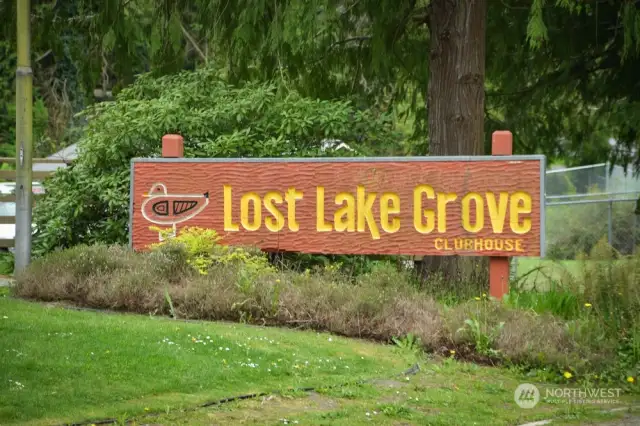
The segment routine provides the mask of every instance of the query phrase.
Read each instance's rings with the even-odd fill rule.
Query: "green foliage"
[[[238,264],[242,266],[243,271],[247,272],[246,280],[253,280],[257,275],[276,271],[268,262],[266,255],[258,250],[250,251],[240,247],[235,247],[219,244],[222,239],[215,230],[197,227],[185,227],[179,230],[176,236],[171,236],[173,229],[163,230],[152,226],[154,230],[160,231],[163,241],[151,245],[151,249],[172,253],[180,249],[184,250],[186,263],[202,275],[207,275],[210,268],[215,264],[221,265]]]
[[[640,33],[634,19],[623,19],[630,14],[637,15],[633,2],[590,2],[535,0],[530,2],[530,10],[515,6],[516,1],[496,3],[493,10],[490,4],[487,34],[488,51],[494,52],[492,61],[487,61],[487,82],[488,131],[506,127],[515,132],[515,152],[542,152],[552,161],[562,159],[568,166],[590,164],[608,159],[624,165],[631,165],[640,171],[640,159],[637,155],[637,130],[640,126],[637,90],[635,76],[640,58],[634,44]],[[508,58],[497,60],[498,52],[508,52]],[[618,143],[612,148],[609,144],[609,138],[614,138]],[[513,23],[527,21],[527,26]],[[617,22],[621,24],[612,26],[609,22]]]
[[[503,299],[508,306],[519,309],[532,309],[539,314],[549,313],[565,319],[573,319],[578,317],[583,307],[577,294],[570,289],[554,283],[550,289],[543,291],[524,291],[520,290],[516,287],[507,295]]]
[[[404,338],[392,337],[392,342],[402,350],[410,352],[416,352],[420,351],[422,347],[422,343],[419,337],[416,337],[413,333],[408,333]]]
[[[14,50],[10,44],[4,40],[0,40],[0,156],[16,157],[15,140],[16,110],[15,101],[15,88],[16,56]],[[34,145],[37,147],[40,141],[44,139],[48,124],[48,111],[39,92],[36,87],[33,106],[33,137]],[[39,154],[37,148],[34,153]]]
[[[129,198],[129,170],[131,158],[159,156],[162,136],[168,133],[179,133],[185,138],[185,156],[190,157],[256,157],[345,155],[345,150],[333,148],[324,149],[323,143],[327,140],[339,139],[358,152],[374,154],[377,147],[397,140],[391,119],[383,114],[358,109],[348,102],[332,102],[305,98],[292,91],[280,92],[270,83],[249,83],[240,87],[231,86],[221,79],[218,71],[210,68],[158,78],[145,74],[133,85],[121,91],[114,102],[96,104],[83,113],[90,120],[85,134],[78,145],[79,156],[73,167],[61,170],[46,184],[46,196],[35,206],[34,219],[40,230],[33,245],[39,253],[83,243],[126,242]]]
[[[378,410],[383,414],[389,417],[396,418],[408,419],[412,419],[413,415],[413,410],[405,404],[393,403],[386,403],[382,404],[378,404]]]
[[[14,257],[13,253],[7,251],[5,252],[0,252],[0,275],[12,275],[14,270]]]
[[[515,287],[504,300],[507,305],[517,309],[530,309],[539,314],[549,313],[567,320],[566,326],[570,336],[576,341],[587,342],[594,347],[606,346],[608,337],[615,336],[616,364],[611,364],[600,374],[599,380],[620,381],[630,376],[635,378],[640,372],[640,304],[640,254],[621,256],[609,247],[605,241],[599,241],[587,256],[582,254],[579,269],[573,273],[568,273],[548,291],[525,290]]]
[[[640,291],[638,271],[640,266],[640,253],[624,256],[612,249],[605,241],[601,240],[591,249],[590,253],[581,255],[575,271],[566,271],[550,289],[531,290],[514,287],[505,299],[505,303],[516,308],[530,308],[539,313],[547,312],[568,319],[580,318],[586,315],[597,315],[600,320],[615,332],[632,329],[636,315],[633,313],[640,310]]]
[[[210,267],[219,256],[218,243],[221,238],[218,235],[215,230],[205,229],[194,227],[186,227],[180,230],[176,236],[172,236],[173,229],[164,230],[156,227],[151,227],[152,230],[159,231],[161,242],[150,245],[150,249],[163,250],[174,252],[176,248],[184,250],[186,263],[192,267],[199,273],[203,275],[207,274]]]
[[[48,123],[48,111],[42,99],[36,98],[33,104],[32,130],[33,134],[33,143],[36,148],[34,151],[34,157],[49,155],[52,152],[44,151],[38,149],[46,138],[46,134]],[[16,127],[16,107],[15,102],[7,104],[7,115],[1,118],[3,128],[0,129],[0,156],[4,156],[15,157],[16,153],[15,143],[16,139],[15,131]]]
[[[0,41],[0,156],[15,156],[15,91],[14,86],[16,63],[16,56],[11,52],[10,45],[5,41]]]
[[[232,308],[239,313],[241,323],[251,322],[254,314],[251,309],[245,308],[245,304],[250,301],[252,295],[255,291],[256,281],[276,272],[275,268],[270,265],[266,254],[258,250],[249,250],[239,247],[233,247],[219,244],[222,239],[215,230],[196,227],[186,227],[181,229],[177,235],[173,236],[173,229],[163,230],[152,226],[154,230],[159,231],[164,241],[150,245],[151,249],[164,254],[169,253],[184,252],[183,258],[186,264],[200,275],[208,275],[212,269],[223,267],[231,267],[237,271],[236,280],[236,287],[243,296],[248,297],[242,301],[233,303]],[[279,299],[279,278],[272,287],[270,305],[264,314],[276,315]],[[165,297],[168,302],[171,314],[175,319],[176,311],[168,292],[165,288]]]
[[[169,306],[169,310],[170,314],[174,319],[177,318],[176,312],[174,308],[172,300],[167,287],[165,287],[164,295],[166,301]]]
[[[316,255],[292,252],[289,252],[276,255],[276,263],[284,269],[300,271],[308,270],[338,269],[347,276],[354,277],[370,273],[380,267],[385,267],[393,263],[397,264],[405,258],[401,256],[383,255]]]
[[[495,348],[495,344],[504,326],[505,322],[501,322],[494,326],[490,326],[477,317],[465,319],[464,326],[459,328],[455,333],[465,333],[471,340],[475,349],[479,354],[489,356],[496,356],[498,353]]]
[[[360,107],[367,106],[392,113],[398,120],[407,120],[414,140],[401,147],[387,144],[388,152],[426,154],[427,118],[426,99],[429,71],[429,1],[421,0],[399,4],[394,0],[364,0],[342,5],[331,0],[301,0],[265,2],[192,1],[122,0],[104,1],[75,0],[66,2],[38,1],[33,7],[34,52],[47,52],[50,48],[57,65],[65,60],[65,80],[83,87],[77,91],[89,96],[96,86],[113,86],[114,93],[131,84],[137,74],[149,71],[159,75],[215,62],[235,84],[255,80],[276,80],[280,87],[290,88],[313,99],[349,99]],[[640,48],[640,19],[633,1],[579,2],[568,0],[531,0],[524,6],[520,0],[488,2],[487,41],[492,60],[487,62],[486,83],[487,143],[492,129],[507,128],[514,132],[517,153],[545,153],[552,159],[566,157],[572,165],[601,160],[608,156],[622,163],[640,165],[640,158],[630,148],[637,146],[638,112],[636,78]],[[15,16],[15,4],[3,0],[0,4],[2,16]],[[11,45],[15,38],[15,21],[5,26],[5,38]],[[612,149],[606,141],[614,136],[620,143]]]

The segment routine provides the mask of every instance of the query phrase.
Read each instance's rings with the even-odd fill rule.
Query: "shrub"
[[[505,304],[483,297],[450,306],[440,304],[413,283],[410,275],[397,269],[393,264],[379,265],[369,272],[354,278],[335,268],[319,268],[313,272],[278,271],[267,263],[264,254],[240,248],[222,246],[216,233],[198,228],[185,228],[174,238],[166,240],[144,253],[135,253],[124,247],[103,245],[80,246],[57,252],[36,260],[16,277],[16,295],[35,299],[67,301],[82,306],[123,310],[148,314],[170,314],[177,318],[238,321],[263,325],[277,325],[328,331],[347,336],[401,342],[409,335],[425,349],[449,356],[466,357],[487,362],[506,362],[532,369],[545,368],[560,377],[567,368],[578,376],[590,371],[604,372],[606,377],[620,377],[622,370],[637,375],[640,333],[637,320],[629,320],[636,328],[614,328],[594,309],[568,319],[554,315],[555,303],[524,306],[534,298],[507,299]]]
[[[34,241],[34,249],[40,254],[80,244],[126,243],[128,234],[130,161],[134,157],[152,157],[160,155],[162,135],[169,133],[179,133],[185,138],[185,157],[256,157],[353,155],[348,151],[324,147],[325,140],[341,140],[360,153],[372,155],[377,147],[395,143],[399,136],[395,134],[391,118],[386,115],[358,109],[349,102],[307,99],[292,91],[278,92],[274,85],[266,83],[248,83],[241,87],[231,86],[221,79],[217,69],[204,68],[156,78],[148,74],[142,76],[132,85],[118,93],[115,101],[95,104],[83,113],[88,119],[87,131],[78,143],[78,157],[73,166],[59,170],[45,184],[46,194],[35,207],[34,220],[39,230]]]
[[[65,250],[52,253],[46,258],[35,259],[26,271],[19,274],[20,283],[16,287],[17,294],[26,297],[35,297],[48,301],[65,300],[89,306],[113,309],[122,309],[139,312],[153,306],[148,303],[139,304],[140,298],[157,300],[152,287],[169,283],[164,265],[171,265],[171,259],[154,255],[142,257],[124,247],[102,245],[86,246],[82,245]]]
[[[395,264],[398,269],[402,269],[405,263],[410,261],[409,256],[379,255],[348,255],[326,254],[321,255],[292,252],[278,253],[272,256],[274,263],[284,269],[299,271],[310,270],[327,268],[328,267],[340,269],[347,275],[352,277],[368,273],[380,266],[386,267],[386,265]]]
[[[164,230],[154,227],[153,229],[160,232],[163,241],[151,245],[150,248],[161,253],[171,253],[183,260],[185,264],[191,266],[201,275],[207,275],[210,268],[215,264],[233,264],[242,263],[245,272],[253,277],[260,273],[275,272],[275,268],[269,264],[267,255],[257,249],[248,249],[240,247],[235,247],[219,244],[222,239],[215,230],[198,227],[187,227],[179,229],[176,236],[169,236],[173,233],[172,229]]]

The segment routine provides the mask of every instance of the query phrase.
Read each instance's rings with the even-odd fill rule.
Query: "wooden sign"
[[[513,256],[544,256],[544,156],[479,156],[472,157],[329,158],[297,159],[212,159],[148,158],[132,160],[130,234],[132,248],[139,250],[159,241],[159,232],[151,230],[152,226],[177,229],[184,226],[197,226],[216,229],[226,244],[252,246],[275,251],[295,251],[308,253]]]

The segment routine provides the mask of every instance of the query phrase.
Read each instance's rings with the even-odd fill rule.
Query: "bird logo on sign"
[[[142,203],[141,209],[143,217],[149,222],[160,225],[170,225],[173,229],[172,237],[176,235],[176,225],[193,218],[203,211],[209,203],[209,193],[197,194],[169,194],[166,185],[162,183],[154,183],[148,193],[142,194],[145,199]],[[164,238],[160,235],[160,242]]]

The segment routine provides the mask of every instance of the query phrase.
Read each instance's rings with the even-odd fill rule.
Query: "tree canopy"
[[[54,62],[58,73],[67,73],[63,81],[74,82],[83,90],[75,90],[69,99],[84,105],[97,86],[115,92],[130,84],[138,73],[148,71],[160,75],[212,63],[224,68],[229,82],[235,84],[251,80],[274,81],[313,99],[351,99],[358,107],[374,107],[408,119],[407,127],[414,132],[413,143],[405,147],[405,153],[422,154],[428,153],[428,136],[426,96],[429,72],[429,16],[433,0],[278,0],[271,2],[208,0],[75,0],[69,1],[33,0],[34,54],[42,66]],[[505,0],[488,2],[487,21],[485,134],[487,143],[492,130],[500,128],[514,131],[517,153],[545,152],[551,159],[561,158],[568,164],[581,164],[609,159],[640,168],[637,132],[639,124],[637,68],[640,45],[639,3],[632,0]],[[14,1],[0,0],[1,16],[14,16]],[[5,39],[15,39],[15,25],[6,25]],[[612,151],[608,141],[611,137],[618,142]]]
[[[170,76],[156,77],[146,74],[118,94],[115,101],[97,104],[87,109],[88,126],[78,145],[80,155],[71,167],[57,172],[46,185],[47,195],[36,204],[34,220],[39,229],[33,246],[41,253],[82,243],[111,242],[126,243],[128,234],[130,159],[134,157],[151,157],[160,155],[162,135],[179,132],[185,138],[185,157],[254,157],[355,155],[359,154],[382,155],[385,146],[391,146],[400,139],[389,116],[375,111],[358,109],[349,101],[327,101],[304,97],[292,90],[279,90],[271,83],[251,82],[241,86],[232,86],[221,78],[218,69],[206,67],[193,72],[186,71]],[[342,150],[336,140],[347,144],[351,149]]]

